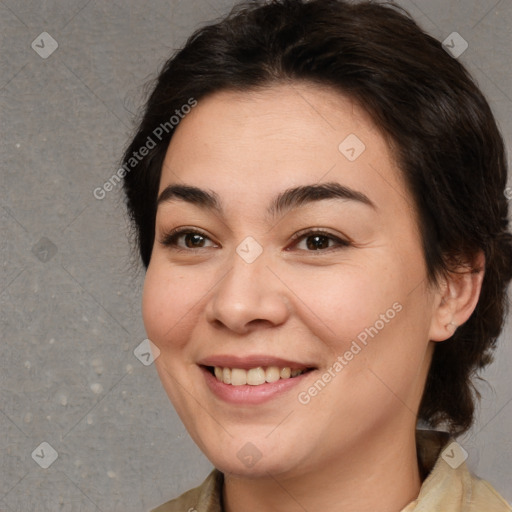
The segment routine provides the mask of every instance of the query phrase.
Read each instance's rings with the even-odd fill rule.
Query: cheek
[[[375,386],[382,389],[382,384],[368,372],[368,367],[388,381],[393,382],[402,390],[415,376],[422,364],[428,336],[428,317],[426,313],[425,292],[421,286],[411,293],[411,276],[407,268],[382,258],[378,265],[352,266],[320,272],[316,269],[301,273],[301,278],[294,280],[297,284],[294,291],[299,299],[296,303],[300,317],[307,327],[329,350],[328,363],[333,363],[338,356],[343,356],[343,378],[337,379],[340,383],[346,379],[362,379],[360,390]]]
[[[343,344],[353,339],[366,328],[371,326],[379,319],[380,315],[386,313],[400,297],[400,287],[397,280],[391,278],[391,273],[373,271],[371,267],[341,266],[337,268],[325,268],[320,273],[318,268],[303,271],[293,282],[297,283],[294,287],[294,291],[298,299],[296,303],[300,311],[301,318],[311,318],[310,329],[323,339],[329,339],[335,344]]]
[[[187,279],[176,270],[172,271],[157,261],[152,261],[149,266],[145,278],[142,299],[142,314],[145,327],[148,338],[162,350],[178,350],[185,342],[187,333],[192,329],[194,322],[194,313],[205,294],[205,288],[200,279],[189,278]]]

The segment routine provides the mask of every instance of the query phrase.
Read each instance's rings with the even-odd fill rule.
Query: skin
[[[482,273],[440,279],[439,286],[429,285],[413,203],[385,139],[362,109],[338,92],[307,83],[292,83],[251,92],[221,91],[201,100],[178,126],[169,146],[161,176],[160,193],[170,184],[191,185],[215,192],[222,203],[222,213],[175,198],[158,204],[155,242],[143,292],[143,317],[148,336],[161,352],[155,362],[161,381],[190,435],[214,465],[225,474],[224,505],[227,512],[318,510],[398,511],[415,499],[421,486],[414,437],[416,417],[435,343],[451,338],[454,323],[460,326],[475,308],[481,284]],[[250,355],[265,354],[312,364],[318,369],[305,376],[300,386],[260,405],[230,405],[211,393],[197,364],[202,358],[220,354]],[[274,197],[288,188],[331,182],[365,193],[375,207],[351,199],[329,199],[310,202],[270,218],[266,211]],[[346,352],[357,335],[374,324],[395,302],[403,307],[306,406],[298,402],[297,393],[306,390]],[[187,247],[185,236],[178,239],[179,248],[160,243],[166,232],[180,226],[197,228],[206,234],[198,246]],[[351,244],[342,246],[333,239],[322,239],[328,248],[312,249],[305,238],[294,241],[291,236],[309,228],[320,228]],[[337,148],[349,134],[355,134],[367,147],[352,163]],[[245,262],[235,249],[249,235],[263,247],[263,253],[252,263]],[[254,466],[246,467],[236,455],[250,441],[262,455]]]

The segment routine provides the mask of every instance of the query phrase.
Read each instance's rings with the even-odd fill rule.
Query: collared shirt
[[[418,430],[416,434],[419,466],[424,478],[418,497],[404,508],[400,512],[512,512],[512,508],[489,483],[471,474],[462,459],[464,453],[445,433],[439,432]],[[166,503],[155,509],[151,512],[223,512],[222,503],[223,473],[214,469],[200,486],[186,492],[179,497]]]

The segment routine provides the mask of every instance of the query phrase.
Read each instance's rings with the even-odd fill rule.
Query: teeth
[[[262,384],[266,382],[266,373],[264,369],[260,367],[256,368],[253,368],[246,372],[247,376],[247,384],[252,385],[258,385]]]
[[[273,367],[268,367],[265,372],[265,380],[270,383],[278,381],[280,378],[280,371],[278,367],[272,366]]]
[[[231,381],[230,383],[235,386],[238,386],[247,384],[247,373],[246,371],[242,369],[237,369],[235,368],[231,370]]]
[[[227,384],[231,384],[231,369],[227,368],[223,368],[222,371],[222,381]]]
[[[263,384],[266,382],[270,383],[278,381],[280,379],[286,379],[298,376],[307,370],[303,369],[292,369],[289,367],[284,367],[280,368],[275,366],[271,366],[266,368],[258,367],[247,370],[236,368],[223,368],[215,366],[214,373],[217,380],[226,384],[230,384],[234,386],[249,385],[255,386]]]

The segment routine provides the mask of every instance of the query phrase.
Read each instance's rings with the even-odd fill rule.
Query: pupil
[[[328,248],[328,238],[325,236],[319,235],[314,236],[308,237],[307,241],[307,245],[308,249],[316,250],[326,248]]]
[[[196,247],[201,247],[203,244],[204,240],[202,236],[202,235],[192,233],[186,235],[185,240],[187,247],[191,248]]]

